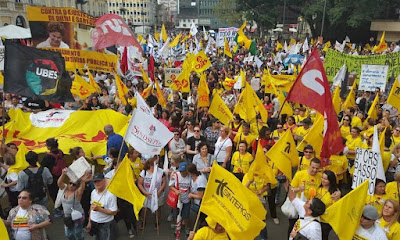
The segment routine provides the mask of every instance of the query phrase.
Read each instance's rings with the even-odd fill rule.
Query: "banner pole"
[[[3,90],[2,103],[2,142],[4,145],[5,141],[5,113],[6,115],[5,106],[5,93]]]
[[[193,230],[195,233],[198,224],[201,212],[199,208],[199,210],[197,214],[196,220],[194,225]]]

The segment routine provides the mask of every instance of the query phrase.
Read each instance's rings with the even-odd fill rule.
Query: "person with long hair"
[[[211,168],[213,163],[212,154],[208,153],[208,147],[206,142],[202,142],[198,144],[197,148],[198,154],[195,155],[193,159],[193,164],[195,164],[197,170],[200,172],[208,179],[209,173],[211,172]]]
[[[377,210],[379,212],[381,212],[384,205],[385,200],[390,198],[391,197],[387,195],[385,191],[386,185],[385,181],[382,180],[377,178],[375,184],[374,196],[367,195],[366,200],[366,205],[370,205],[374,206]]]
[[[400,193],[399,188],[400,190],[400,171],[394,174],[394,181],[390,182],[386,184],[385,191],[389,199],[392,199],[398,202],[400,201],[399,199]]]
[[[234,152],[233,156],[232,154],[231,164],[233,167],[232,173],[241,181],[242,181],[244,174],[245,174],[249,171],[251,162],[253,161],[253,157],[252,156],[247,150],[247,143],[244,139],[238,143],[238,151]]]
[[[322,173],[321,184],[319,187],[316,192],[316,197],[320,199],[325,204],[326,208],[327,208],[333,204],[336,200],[332,199],[332,195],[339,190],[336,183],[336,178],[335,173],[329,170],[326,170]],[[329,234],[332,229],[332,227],[327,223],[322,221],[321,224],[322,234],[322,238],[323,240],[327,240],[329,236]]]
[[[380,219],[378,220],[377,221],[381,227],[382,227],[385,232],[388,239],[389,240],[395,240],[400,239],[400,223],[398,222],[400,215],[400,207],[398,202],[392,199],[389,199],[384,202],[384,204],[383,208],[380,214]]]
[[[351,116],[347,115],[346,114],[343,118],[343,120],[340,126],[340,130],[343,138],[346,138],[349,134],[350,136],[351,126]]]
[[[230,131],[229,127],[223,126],[220,131],[220,136],[217,140],[215,144],[214,157],[219,165],[220,165],[225,168],[227,168],[228,163],[231,157],[232,151],[232,142],[229,136]]]
[[[191,209],[197,214],[200,208],[201,203],[207,183],[207,179],[199,172],[194,164],[190,163],[187,167],[189,174],[191,177],[191,187],[189,195],[189,199],[193,200]],[[200,219],[200,223],[204,221],[206,216],[205,214],[201,213]]]

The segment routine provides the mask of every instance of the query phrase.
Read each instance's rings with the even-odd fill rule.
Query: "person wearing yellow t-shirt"
[[[346,138],[349,134],[350,136],[351,127],[350,122],[351,124],[351,117],[346,115],[345,117],[344,115],[343,121],[340,127],[341,134],[343,138]]]
[[[254,136],[258,137],[259,135],[259,133],[262,127],[268,127],[268,124],[264,123],[260,114],[259,113],[256,117],[256,122],[253,121],[250,125],[250,131]]]
[[[306,109],[304,108],[300,108],[299,110],[299,114],[294,116],[296,123],[302,122],[303,120],[307,118],[306,111]]]
[[[250,125],[247,123],[243,123],[242,127],[243,131],[241,133],[237,133],[233,141],[234,143],[235,149],[238,149],[239,145],[239,142],[244,141],[247,143],[247,149],[250,152],[252,146],[254,141],[256,140],[256,136],[250,133]]]
[[[358,127],[361,131],[362,127],[363,127],[361,118],[355,115],[355,108],[351,107],[350,108],[346,110],[346,115],[350,116],[351,118],[351,126],[354,127]]]
[[[346,147],[348,147],[349,151],[348,149],[347,157],[349,160],[350,161],[354,162],[355,158],[356,148],[358,147],[362,147],[363,142],[360,136],[360,129],[356,127],[352,127],[351,132],[350,130],[350,135],[346,137]]]
[[[397,202],[399,202],[400,192],[400,172],[396,172],[394,175],[394,181],[386,184],[386,188],[385,190],[386,194],[388,197],[388,199],[392,199],[396,201]]]
[[[343,179],[345,174],[348,170],[348,161],[345,155],[342,154],[344,153],[342,153],[335,155],[331,155],[329,159],[329,163],[325,168],[325,169],[330,170],[335,173],[337,181],[337,183],[341,182]]]
[[[373,196],[367,195],[366,201],[366,205],[370,205],[374,206],[377,210],[379,212],[381,212],[384,204],[385,200],[389,199],[390,195],[389,197],[385,192],[386,183],[382,180],[380,179],[376,179],[374,195]]]
[[[393,133],[391,138],[392,142],[390,147],[391,151],[393,149],[395,145],[400,144],[400,125],[398,125],[394,128],[393,129]]]
[[[309,167],[311,160],[314,156],[314,151],[312,146],[310,145],[306,145],[308,146],[304,147],[304,156],[299,157],[298,166],[298,171],[305,170],[307,170]]]
[[[272,135],[271,136],[272,140],[273,139],[276,143],[284,133],[284,129],[282,124],[278,124],[277,127],[277,129],[273,131]]]
[[[140,154],[137,150],[132,147],[129,147],[127,155],[130,161],[131,168],[133,169],[134,175],[135,180],[137,180],[140,174],[144,167],[140,158]]]
[[[307,142],[303,140],[304,136],[307,134],[310,129],[311,121],[311,120],[307,118],[302,121],[302,126],[298,127],[294,130],[294,140],[298,141],[297,142],[297,150],[299,151],[299,155],[302,156],[303,154],[304,148],[307,144]]]
[[[187,239],[188,240],[229,240],[229,239],[228,235],[223,227],[218,223],[211,218],[207,216],[206,221],[208,225],[199,229],[196,233],[192,231]]]
[[[239,150],[234,153],[232,157],[231,162],[233,169],[232,173],[240,180],[242,180],[243,176],[243,175],[247,173],[250,167],[250,163],[253,161],[253,157],[250,153],[246,151],[247,149],[247,142],[243,140],[241,140],[238,146]]]
[[[388,240],[396,240],[400,239],[400,224],[398,221],[400,214],[400,207],[398,202],[394,200],[391,199],[384,201],[384,205],[380,215],[382,217],[376,221],[383,229],[386,234]]]
[[[363,130],[361,132],[361,136],[364,138],[368,137],[366,136],[370,136],[374,133],[374,129],[375,121],[373,119],[369,119],[365,121],[365,126]]]
[[[321,183],[321,179],[322,175],[319,171],[321,166],[321,162],[318,158],[313,158],[310,162],[309,168],[307,170],[297,171],[291,183],[292,189],[294,191],[297,193],[299,198],[301,197],[301,192],[304,192],[304,195],[307,200],[310,199],[310,189],[314,189],[314,192],[319,187]]]

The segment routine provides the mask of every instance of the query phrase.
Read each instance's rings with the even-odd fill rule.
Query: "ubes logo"
[[[216,195],[220,196],[222,198],[226,197],[232,205],[232,206],[240,211],[242,215],[246,220],[250,220],[251,216],[251,215],[245,207],[235,196],[235,194],[232,189],[228,187],[228,182],[225,182],[224,179],[220,180],[216,179],[215,182],[216,183],[218,184],[216,191]]]
[[[50,95],[54,94],[57,90],[58,83],[60,72],[57,66],[54,61],[46,59],[35,59],[32,63],[28,65],[26,73],[26,80],[29,87],[36,95]]]

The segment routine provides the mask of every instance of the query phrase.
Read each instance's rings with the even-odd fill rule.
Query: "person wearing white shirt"
[[[229,162],[232,152],[232,145],[233,145],[231,140],[229,137],[230,133],[230,129],[228,127],[224,126],[220,128],[220,136],[217,140],[215,144],[214,157],[219,165],[220,165],[225,168],[227,168],[227,163]]]
[[[55,22],[50,22],[48,25],[47,29],[49,34],[49,38],[44,41],[40,43],[35,47],[39,48],[62,48],[69,49],[69,46],[65,43],[62,40],[65,31],[63,23]]]
[[[107,183],[103,173],[97,173],[93,178],[93,180],[95,187],[91,194],[90,220],[87,226],[87,230],[88,229],[92,235],[95,235],[95,239],[106,240],[111,240],[111,226],[115,214],[116,216],[118,208],[117,205],[117,199],[115,195],[114,195],[106,189]]]
[[[366,205],[363,210],[363,213],[360,220],[360,225],[356,231],[354,236],[353,239],[379,240],[387,240],[387,236],[386,236],[385,232],[376,221],[380,218],[379,214],[375,207],[371,205]]]
[[[293,205],[298,213],[299,218],[295,224],[291,233],[290,234],[289,240],[294,239],[299,234],[303,236],[309,240],[322,240],[322,231],[319,217],[325,212],[326,207],[324,203],[320,199],[316,198],[309,200],[305,202],[296,197],[296,194],[291,188],[288,193],[288,196]]]

